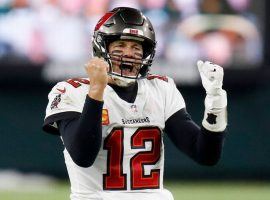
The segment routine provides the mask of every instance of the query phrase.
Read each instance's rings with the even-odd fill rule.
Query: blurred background
[[[67,0],[0,0],[0,103],[1,107],[0,120],[0,190],[8,185],[8,181],[14,178],[16,187],[23,184],[33,173],[37,175],[37,180],[44,176],[59,180],[68,181],[62,153],[63,146],[59,138],[42,132],[41,128],[47,103],[47,95],[51,88],[56,82],[70,78],[86,76],[83,66],[92,55],[91,39],[94,27],[100,17],[109,10],[117,6],[127,6],[141,9],[145,15],[149,17],[155,28],[158,43],[155,61],[151,69],[152,73],[173,77],[185,99],[188,111],[199,125],[203,116],[204,107],[203,103],[205,94],[201,85],[196,66],[197,59],[209,60],[224,67],[225,73],[224,87],[228,93],[228,135],[226,140],[222,157],[218,165],[214,167],[207,167],[199,166],[177,150],[165,136],[166,153],[165,168],[165,179],[173,182],[220,181],[231,181],[268,182],[270,178],[270,134],[269,130],[270,96],[270,55],[269,36],[270,32],[269,1],[263,0],[124,0]],[[20,177],[22,182],[13,177]],[[270,193],[266,193],[270,199]]]

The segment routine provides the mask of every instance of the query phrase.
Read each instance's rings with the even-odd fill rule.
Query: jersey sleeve
[[[167,85],[165,95],[166,93],[165,100],[165,120],[166,122],[168,118],[181,109],[186,107],[185,102],[180,92],[177,88],[175,84],[175,83],[172,78],[168,78],[168,83]]]
[[[81,112],[81,106],[79,101],[78,101],[75,89],[71,87],[65,82],[59,82],[53,87],[48,96],[48,104],[46,110],[46,115],[44,120],[43,129],[46,132],[53,134],[59,134],[58,128],[56,122],[60,120],[66,119],[70,119],[75,118],[80,116]]]

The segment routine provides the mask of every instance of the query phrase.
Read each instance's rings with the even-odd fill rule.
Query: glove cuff
[[[214,96],[212,95],[207,95],[205,99],[205,108],[204,117],[202,123],[203,127],[210,131],[217,132],[219,132],[224,131],[227,125],[227,96],[226,91],[222,89],[220,93],[219,94]]]
[[[216,109],[221,109],[226,107],[227,105],[227,94],[225,90],[221,89],[214,95],[208,94],[207,93],[205,100],[205,108],[209,110]]]

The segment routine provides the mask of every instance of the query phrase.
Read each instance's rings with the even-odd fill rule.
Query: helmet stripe
[[[101,26],[115,14],[114,12],[109,12],[105,14],[99,21],[96,26],[94,30],[95,31],[99,30]]]

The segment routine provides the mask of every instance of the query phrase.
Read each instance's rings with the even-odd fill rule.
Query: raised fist
[[[86,71],[90,80],[90,86],[93,87],[105,88],[108,82],[108,77],[107,72],[109,69],[109,64],[102,58],[95,57],[91,59],[85,66]]]
[[[203,87],[205,88],[207,94],[212,95],[219,95],[222,90],[223,79],[224,71],[223,73],[223,68],[220,66],[212,63],[208,61],[204,62],[200,60],[197,63],[198,68],[202,82]]]

